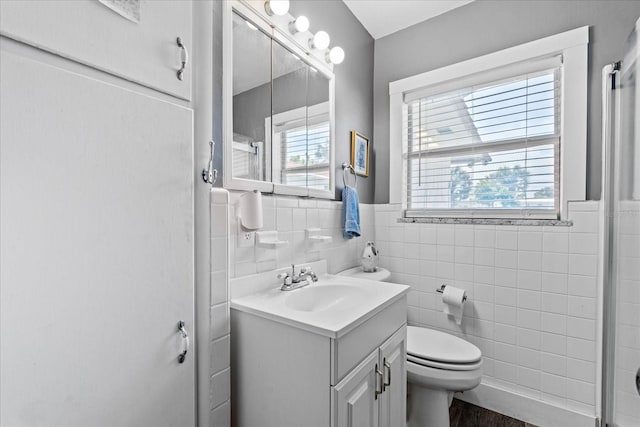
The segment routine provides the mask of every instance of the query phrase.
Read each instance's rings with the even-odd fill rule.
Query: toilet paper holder
[[[445,289],[447,285],[446,284],[442,284],[440,288],[435,290],[439,293],[444,293],[444,289]],[[463,301],[465,301],[467,300],[467,296],[465,294],[463,297]]]

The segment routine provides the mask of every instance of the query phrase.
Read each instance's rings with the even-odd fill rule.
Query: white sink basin
[[[305,287],[288,291],[280,291],[281,282],[275,278],[276,274],[289,270],[284,268],[277,270],[233,279],[231,283],[232,294],[231,309],[251,314],[330,337],[337,338],[345,334],[383,309],[404,297],[409,290],[408,286],[385,282],[380,282],[352,277],[328,275],[325,268],[321,271],[317,265],[312,265],[319,277],[319,281]]]
[[[361,288],[344,284],[330,284],[322,286],[315,286],[313,284],[293,291],[288,291],[290,295],[285,296],[285,305],[290,308],[301,311],[310,312],[329,310],[342,310],[352,308],[364,299],[368,294]]]

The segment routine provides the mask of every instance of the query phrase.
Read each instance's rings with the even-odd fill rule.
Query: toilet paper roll
[[[457,325],[461,324],[464,307],[464,305],[466,298],[466,291],[462,289],[451,286],[446,286],[443,292],[444,312],[445,314],[453,316],[455,320]]]
[[[263,226],[263,213],[262,194],[257,190],[243,194],[240,199],[239,206],[239,216],[242,226],[247,229],[254,230],[261,229]]]

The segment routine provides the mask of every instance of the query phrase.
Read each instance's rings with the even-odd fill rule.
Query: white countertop
[[[408,293],[409,287],[404,285],[342,276],[322,274],[317,282],[302,288],[289,291],[280,291],[280,284],[248,294],[241,292],[239,296],[231,298],[231,308],[332,338],[338,338],[344,335],[380,311],[402,298]],[[233,280],[237,284],[240,280],[255,281],[258,275]],[[254,283],[253,288],[260,287]]]

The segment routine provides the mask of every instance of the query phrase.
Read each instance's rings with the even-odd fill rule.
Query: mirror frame
[[[330,66],[303,48],[301,44],[283,30],[278,29],[278,24],[285,27],[292,17],[288,14],[282,17],[270,17],[258,8],[263,2],[245,2],[236,0],[224,1],[223,22],[223,149],[224,154],[223,163],[223,184],[226,189],[247,191],[258,190],[264,193],[269,193],[330,199],[334,199],[335,195],[335,76]],[[283,185],[267,181],[262,181],[233,177],[233,152],[232,148],[233,140],[233,12],[250,21],[264,33],[297,55],[308,65],[316,69],[329,80],[329,109],[330,131],[329,164],[329,190],[321,190],[307,187]],[[270,22],[276,18],[281,22]],[[309,37],[302,35],[297,38]],[[270,135],[273,136],[273,128]]]

